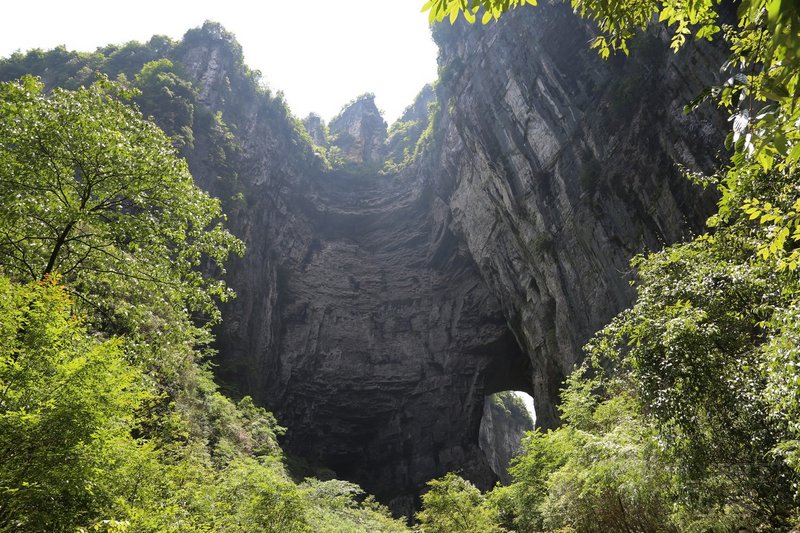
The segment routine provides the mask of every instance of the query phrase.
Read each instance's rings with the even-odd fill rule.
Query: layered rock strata
[[[556,402],[564,378],[581,358],[583,344],[631,300],[629,259],[635,254],[684,238],[702,226],[714,199],[688,183],[679,168],[710,169],[716,166],[725,124],[713,110],[685,116],[683,106],[714,78],[722,59],[719,49],[696,45],[675,56],[668,50],[669,35],[654,28],[633,42],[631,57],[603,61],[586,45],[594,36],[589,26],[578,20],[565,6],[551,5],[533,9],[518,9],[491,26],[439,25],[434,34],[440,49],[439,99],[446,111],[439,122],[434,168],[437,193],[451,211],[453,232],[463,240],[524,352],[530,357],[538,424],[548,427],[557,424]]]
[[[545,426],[557,424],[558,387],[581,355],[582,343],[632,299],[628,261],[636,253],[683,238],[702,223],[713,201],[682,178],[677,167],[711,168],[724,126],[711,116],[682,114],[682,105],[706,84],[721,58],[713,49],[700,47],[674,57],[666,48],[667,35],[654,31],[637,40],[631,59],[600,60],[587,46],[592,31],[561,5],[544,5],[534,9],[517,9],[490,26],[440,26],[434,33],[440,48],[440,79],[434,93],[424,90],[419,108],[410,108],[406,133],[387,137],[385,124],[369,98],[359,100],[331,124],[331,144],[344,154],[349,166],[336,172],[328,169],[282,106],[258,91],[229,38],[217,30],[194,35],[172,57],[194,81],[202,105],[223,117],[237,143],[223,166],[210,161],[201,135],[187,156],[199,184],[218,194],[234,173],[241,192],[229,210],[231,227],[248,245],[246,256],[233,262],[226,277],[240,297],[223,308],[224,322],[218,332],[218,375],[230,392],[253,395],[287,426],[286,449],[361,485],[400,512],[408,512],[426,481],[456,469],[486,489],[497,479],[477,441],[486,395],[503,390],[524,390],[534,394],[538,421]],[[378,173],[388,155],[396,172]],[[419,127],[427,110],[434,109],[427,128]]]

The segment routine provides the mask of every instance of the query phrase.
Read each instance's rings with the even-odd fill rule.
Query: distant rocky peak
[[[418,94],[412,104],[407,107],[402,115],[389,129],[384,151],[387,169],[400,168],[412,160],[417,150],[417,145],[424,132],[430,123],[432,108],[436,101],[436,95],[432,85],[427,83]]]
[[[357,165],[380,165],[383,161],[383,145],[387,135],[387,125],[375,103],[373,94],[369,93],[358,97],[344,108],[330,123],[331,145],[339,148],[342,158],[348,162]]]
[[[215,110],[219,110],[231,93],[231,76],[244,71],[242,48],[233,34],[229,32],[219,23],[206,21],[202,27],[189,30],[184,36],[179,47],[178,59],[191,79],[196,83],[199,89],[199,100]]]
[[[399,120],[400,122],[417,121],[426,123],[428,119],[430,110],[430,105],[435,101],[436,95],[432,84],[426,84],[415,98],[414,102],[405,109]]]
[[[328,146],[328,131],[323,119],[317,113],[310,113],[303,121],[304,127],[314,143],[319,146],[326,147]]]

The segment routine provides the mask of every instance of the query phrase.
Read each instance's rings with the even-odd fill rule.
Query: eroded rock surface
[[[358,98],[344,109],[338,116],[330,121],[331,144],[341,150],[343,158],[348,162],[357,165],[372,167],[379,167],[383,161],[383,147],[387,134],[387,126],[376,105],[372,94],[367,94]]]
[[[683,105],[713,80],[705,76],[718,71],[721,53],[709,47],[694,47],[675,57],[667,48],[668,36],[654,30],[636,39],[631,59],[617,58],[604,62],[585,45],[593,38],[588,26],[577,20],[566,6],[554,5],[517,10],[491,26],[440,25],[434,33],[440,48],[439,98],[450,111],[439,121],[436,181],[440,197],[452,214],[454,232],[465,242],[523,350],[530,356],[538,424],[551,427],[558,422],[555,407],[562,381],[580,359],[584,342],[632,299],[628,262],[634,254],[687,237],[694,228],[701,228],[712,200],[682,177],[678,167],[713,169],[725,126],[717,115],[683,115]]]
[[[477,442],[485,395],[508,387],[529,390],[530,362],[509,330],[497,299],[490,293],[464,243],[453,235],[450,209],[434,192],[436,182],[422,165],[407,168],[401,175],[380,175],[372,171],[326,171],[310,149],[292,148],[296,138],[277,119],[271,106],[241,103],[236,129],[243,132],[238,176],[246,185],[246,204],[230,218],[235,232],[248,242],[247,256],[231,265],[227,277],[239,296],[224,308],[224,322],[218,332],[218,374],[239,394],[250,394],[277,414],[279,421],[289,428],[284,447],[314,464],[332,467],[339,476],[357,481],[399,512],[411,512],[416,495],[427,480],[451,470],[462,470],[483,487],[497,480]],[[201,181],[209,172],[199,156],[190,160]],[[225,78],[198,73],[198,80],[214,79],[225,87]]]
[[[513,391],[505,391],[485,397],[483,413],[479,434],[479,445],[485,454],[492,470],[499,478],[503,484],[509,484],[512,480],[508,470],[513,458],[518,455],[522,447],[522,440],[526,432],[534,430],[534,421],[520,397]]]
[[[592,32],[563,6],[546,5],[510,12],[498,24],[442,26],[434,33],[440,48],[440,78],[436,91],[423,92],[403,134],[386,140],[386,126],[370,98],[359,100],[329,125],[333,141],[351,164],[346,170],[329,171],[299,133],[284,108],[257,91],[225,38],[212,34],[185,45],[174,59],[186,67],[210,112],[221,112],[238,144],[222,165],[210,161],[200,136],[188,158],[199,184],[218,194],[234,173],[241,192],[230,210],[232,230],[247,242],[247,256],[232,263],[227,278],[240,297],[223,308],[224,322],[218,332],[218,374],[229,390],[253,396],[289,428],[285,448],[358,483],[400,512],[408,512],[426,481],[456,469],[486,489],[496,480],[477,441],[486,395],[511,388],[534,393],[538,421],[547,427],[558,423],[555,408],[562,380],[580,358],[583,342],[631,300],[628,261],[634,254],[684,237],[701,225],[713,201],[681,177],[676,165],[711,168],[724,125],[705,115],[684,116],[682,106],[707,82],[699,73],[712,72],[721,57],[712,49],[700,48],[672,57],[665,44],[666,36],[653,32],[637,41],[632,59],[603,62],[586,47]],[[401,172],[378,174],[388,153]],[[430,128],[419,126],[433,108]]]

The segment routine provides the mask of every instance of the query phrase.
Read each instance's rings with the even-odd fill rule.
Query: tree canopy
[[[177,138],[171,139],[127,101],[138,95],[123,82],[111,82],[102,77],[88,88],[47,90],[32,76],[0,85],[0,531],[60,532],[205,531],[340,531],[344,532],[407,531],[385,508],[362,496],[361,488],[345,482],[298,482],[284,466],[277,437],[283,430],[272,416],[247,397],[235,402],[218,391],[207,363],[210,329],[198,319],[219,316],[214,302],[229,295],[218,276],[229,253],[242,251],[242,243],[225,230],[219,202],[198,188],[173,146],[176,140],[190,143],[195,87],[177,75],[169,61],[146,62],[135,82],[146,92],[139,100],[146,107],[175,113],[164,118]],[[216,127],[225,123],[206,109],[199,115]],[[150,55],[149,46],[131,47]]]
[[[420,524],[421,531],[425,533],[500,533],[501,529],[496,524],[496,520],[492,509],[484,506],[484,497],[478,489],[468,481],[453,473],[449,473],[440,479],[433,480],[428,483],[429,491],[422,496],[424,510],[416,514]]]
[[[204,260],[220,269],[230,252],[242,252],[241,242],[224,229],[220,203],[195,186],[184,160],[177,157],[168,137],[152,123],[143,119],[138,111],[121,100],[133,94],[104,78],[87,88],[71,91],[57,89],[45,94],[42,84],[30,76],[19,81],[0,84],[0,269],[16,280],[31,281],[57,274],[77,290],[102,280],[111,285],[123,283],[135,285],[138,291],[159,294],[181,306],[214,315],[216,309],[212,299],[228,297],[224,284],[201,273]]]

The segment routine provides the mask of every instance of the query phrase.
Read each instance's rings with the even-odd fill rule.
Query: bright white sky
[[[294,114],[302,118],[313,110],[328,121],[351,99],[365,92],[373,92],[387,122],[395,121],[423,86],[436,78],[436,48],[430,36],[426,15],[420,12],[423,0],[221,0],[136,0],[132,2],[116,2],[108,0],[30,0],[4,3],[0,20],[0,56],[6,57],[15,51],[36,48],[49,49],[62,44],[69,49],[90,51],[110,43],[119,44],[132,40],[146,42],[153,34],[164,34],[178,40],[188,29],[202,25],[205,20],[218,21],[236,36],[243,48],[247,65],[262,72],[263,78],[274,91],[282,90]]]
[[[518,391],[514,391],[517,396],[522,400],[535,425],[536,420],[536,416],[534,402],[533,398],[528,394],[524,392]]]

